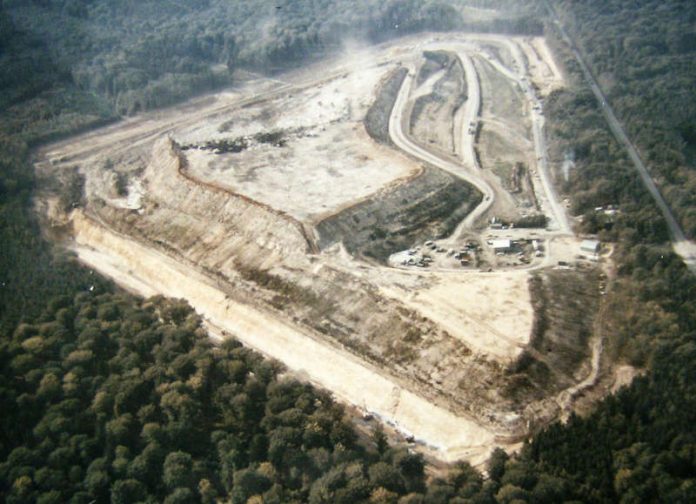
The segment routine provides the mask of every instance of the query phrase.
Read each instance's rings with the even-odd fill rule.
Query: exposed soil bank
[[[536,401],[549,404],[554,413],[536,414],[541,418],[557,414],[556,405],[543,399],[551,394],[563,394],[563,390],[569,390],[584,377],[590,375],[591,354],[590,339],[595,329],[600,302],[599,283],[600,268],[588,267],[582,270],[556,269],[538,273],[530,278],[530,286],[535,315],[530,344],[509,369],[510,379],[503,394],[520,403],[529,403]]]
[[[407,184],[402,184],[391,190],[384,190],[368,200],[321,222],[318,226],[320,248],[325,248],[341,240],[351,254],[366,256],[385,263],[391,254],[409,247],[415,243],[448,236],[481,200],[481,195],[466,182],[438,169],[426,167],[420,175]]]
[[[432,85],[431,89],[426,85],[420,86],[416,92],[419,96],[414,100],[409,123],[409,131],[411,136],[423,145],[436,147],[449,154],[454,153],[458,143],[458,128],[455,119],[457,113],[467,99],[467,85],[465,73],[462,63],[455,53],[443,51],[432,52],[424,51],[425,56],[435,57],[439,56],[443,69],[442,74]],[[419,72],[415,82],[420,81],[424,64]],[[422,91],[421,95],[421,88],[427,88]]]
[[[375,100],[369,109],[364,120],[364,124],[367,132],[376,142],[388,145],[393,145],[389,133],[389,119],[396,99],[404,79],[409,71],[405,68],[400,68],[390,74],[380,87]]]
[[[324,249],[340,241],[352,255],[375,259],[385,264],[390,255],[417,242],[449,235],[481,200],[482,196],[468,183],[441,170],[426,166],[420,174],[407,181],[397,181],[366,200],[320,222],[317,226],[320,248]],[[407,68],[399,68],[390,74],[380,86],[377,95],[364,120],[365,129],[377,143],[393,146],[389,131],[389,120],[399,91],[408,72]],[[456,59],[450,58],[449,69],[455,68]]]
[[[414,433],[427,449],[437,452],[437,456],[445,461],[452,462],[465,457],[476,465],[486,459],[496,440],[495,433],[480,426],[396,385],[391,379],[339,347],[318,339],[263,310],[237,301],[223,290],[216,282],[166,255],[106,229],[77,212],[73,217],[77,253],[81,260],[131,290],[145,296],[160,293],[170,297],[187,299],[219,334],[226,332],[233,335],[245,344],[285,363],[294,371],[327,388],[343,400],[363,407],[396,426],[404,435]]]
[[[577,243],[559,251],[549,229],[531,233],[547,246],[548,255],[524,267],[513,250],[494,255],[493,238],[528,241],[527,229],[479,230],[474,224],[506,192],[504,186],[493,191],[474,156],[475,135],[470,129],[480,113],[481,97],[475,62],[484,57],[481,41],[494,36],[452,35],[452,41],[416,38],[402,40],[397,45],[355,52],[335,66],[313,67],[275,81],[264,81],[180,108],[149,115],[46,148],[37,165],[48,178],[78,170],[85,179],[83,198],[76,199],[90,218],[73,218],[80,259],[137,292],[187,298],[207,319],[213,334],[234,333],[245,343],[279,359],[301,375],[332,391],[341,399],[367,409],[423,442],[418,447],[446,461],[461,457],[476,463],[496,444],[507,447],[558,416],[557,390],[569,384],[586,382],[587,332],[562,323],[564,315],[552,303],[558,283],[540,284],[548,302],[537,307],[537,317],[551,322],[530,344],[533,316],[527,274],[576,257]],[[448,68],[426,68],[420,86],[413,85],[426,48],[450,48],[458,57],[458,72],[464,70],[467,98],[452,120],[450,107],[440,120],[459,145],[453,153],[404,135],[416,97],[431,94]],[[377,263],[394,251],[449,234],[430,267],[386,267]],[[469,266],[455,260],[455,252],[472,239],[481,246],[484,262]],[[504,78],[522,84],[520,75],[491,61]],[[537,365],[510,367],[524,350]],[[512,131],[501,118],[496,124],[501,135]],[[557,298],[562,309],[576,294]],[[177,152],[176,144],[204,147]],[[65,225],[68,217],[62,214],[53,219]],[[525,103],[537,103],[530,92]]]

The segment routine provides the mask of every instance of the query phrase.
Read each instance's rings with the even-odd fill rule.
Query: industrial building
[[[506,253],[510,251],[511,247],[511,240],[507,239],[499,239],[497,240],[493,240],[491,245],[495,253]]]
[[[581,252],[591,254],[598,254],[600,250],[601,246],[600,242],[596,240],[582,240],[580,247]]]

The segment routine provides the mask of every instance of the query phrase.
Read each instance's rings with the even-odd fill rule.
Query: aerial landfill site
[[[46,219],[46,232],[72,249],[81,261],[135,293],[184,298],[200,313],[212,338],[233,337],[284,364],[291,375],[327,389],[356,413],[356,421],[368,428],[380,425],[433,459],[448,462],[464,459],[480,465],[496,446],[511,450],[551,421],[569,416],[577,398],[596,381],[602,350],[597,330],[611,251],[589,237],[575,236],[566,203],[556,192],[556,182],[567,168],[548,155],[544,129],[544,98],[565,83],[543,38],[466,34],[424,34],[370,47],[355,45],[336,58],[272,77],[241,73],[238,86],[164,110],[147,113],[42,148],[35,162],[41,189],[36,202]]]

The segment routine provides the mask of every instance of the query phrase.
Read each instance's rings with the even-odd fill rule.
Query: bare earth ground
[[[535,37],[528,40],[528,44],[522,44],[521,46],[529,62],[528,67],[534,82],[541,84],[540,89],[543,96],[547,96],[550,92],[563,86],[564,80],[562,74],[552,56],[550,50],[543,37]]]
[[[168,256],[113,233],[94,226],[78,212],[73,219],[76,231],[75,250],[83,262],[112,278],[131,291],[144,296],[159,294],[175,298],[186,298],[206,320],[213,332],[233,335],[244,343],[268,356],[278,359],[300,374],[305,373],[316,383],[331,390],[338,398],[360,406],[393,423],[405,433],[414,433],[427,444],[426,449],[438,452],[443,459],[453,461],[466,456],[476,463],[485,460],[487,448],[494,440],[494,433],[465,418],[459,417],[444,409],[431,404],[407,390],[403,390],[370,366],[340,349],[311,337],[270,314],[234,301],[217,287],[214,281],[199,274]]]
[[[543,40],[484,35],[416,36],[371,48],[357,47],[335,61],[288,73],[277,79],[254,79],[230,91],[132,119],[46,147],[36,156],[39,179],[62,178],[76,165],[85,179],[85,205],[71,214],[72,246],[82,261],[141,295],[163,294],[187,299],[205,318],[212,334],[231,334],[334,393],[340,399],[371,412],[406,436],[413,436],[423,451],[448,462],[464,458],[479,465],[498,444],[511,449],[529,432],[529,425],[557,417],[556,398],[544,393],[543,384],[511,393],[517,360],[530,346],[537,314],[529,285],[532,276],[541,275],[558,261],[574,261],[579,246],[553,191],[543,183],[545,150],[542,113],[529,112],[539,101],[529,81],[545,92],[563,82]],[[432,237],[443,247],[429,267],[382,263],[348,254],[340,244],[321,249],[316,227],[330,216],[365,205],[395,205],[388,211],[408,222],[414,199],[423,198],[419,208],[428,208],[442,192],[404,197],[399,203],[385,197],[404,187],[419,187],[426,175],[422,164],[465,181],[480,190],[480,202],[449,236]],[[446,72],[437,72],[420,87],[411,85],[425,49],[450,51],[459,60],[464,76],[458,89],[467,89],[460,108],[425,115],[429,123],[415,124],[414,137],[404,133],[415,99],[433,94]],[[523,197],[511,195],[497,172],[485,164],[496,154],[502,164],[523,158],[536,175],[523,189],[554,222],[550,229],[482,230],[493,212],[524,215]],[[388,127],[392,146],[378,144],[367,135],[362,120],[390,75],[401,66],[411,70],[394,99]],[[478,253],[488,269],[460,265],[451,254],[473,239],[481,245]],[[55,206],[55,195],[47,185],[40,202],[56,230],[69,218]],[[523,250],[496,256],[488,242],[508,236]],[[437,149],[417,134],[436,127],[438,139],[447,139]],[[222,152],[209,141],[241,146],[238,152]],[[121,176],[128,180],[128,194],[119,194],[115,185]],[[544,254],[530,254],[532,238],[541,243]],[[577,380],[582,385],[596,373],[593,357],[589,372]],[[274,141],[259,140],[258,133],[278,133]],[[483,133],[470,131],[471,124],[481,121]],[[506,141],[497,148],[489,145],[496,136]],[[425,244],[414,243],[421,257]],[[476,149],[484,154],[480,166]]]
[[[370,66],[311,87],[302,89],[238,110],[232,119],[221,117],[218,124],[202,123],[174,135],[175,140],[182,144],[194,144],[217,139],[247,137],[266,131],[280,131],[287,143],[281,148],[267,144],[256,144],[241,153],[217,154],[209,150],[192,149],[188,155],[191,174],[207,182],[212,182],[305,220],[317,215],[335,211],[346,204],[368,196],[398,178],[410,176],[418,165],[406,163],[392,151],[371,145],[362,125],[362,120],[371,103],[369,99],[378,85],[383,73]]]
[[[526,272],[513,273],[512,272],[487,274],[475,273],[454,273],[437,278],[416,290],[408,287],[385,289],[387,295],[396,297],[406,305],[433,320],[455,337],[467,343],[474,351],[491,355],[502,361],[509,361],[516,357],[528,341],[533,320]]]

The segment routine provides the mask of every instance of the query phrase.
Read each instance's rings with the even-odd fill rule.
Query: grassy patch
[[[582,364],[590,358],[589,341],[594,329],[595,316],[599,306],[599,270],[550,270],[533,276],[530,281],[530,289],[535,315],[530,342],[526,350],[508,369],[510,380],[503,393],[507,397],[516,401],[525,401],[537,399],[571,385],[577,380],[576,375]]]

